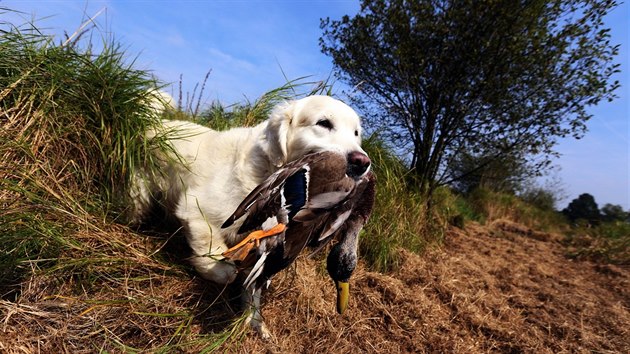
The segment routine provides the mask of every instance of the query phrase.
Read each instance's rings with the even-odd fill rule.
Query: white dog
[[[159,196],[159,202],[182,223],[192,253],[191,262],[203,278],[222,284],[232,283],[236,276],[236,267],[231,263],[223,260],[221,254],[227,249],[240,241],[236,235],[240,222],[226,229],[220,229],[223,222],[232,214],[243,199],[262,181],[286,163],[313,152],[326,151],[336,151],[347,155],[359,152],[369,161],[361,147],[361,127],[358,115],[346,104],[327,96],[312,96],[288,102],[275,108],[269,119],[252,128],[237,128],[221,133],[189,122],[164,121],[164,129],[178,132],[170,142],[179,155],[179,160],[171,159],[163,163],[163,169],[158,176],[150,176],[141,171],[137,171],[132,194],[135,205],[135,220],[139,222]],[[267,332],[259,318],[259,324],[251,323],[260,332]]]

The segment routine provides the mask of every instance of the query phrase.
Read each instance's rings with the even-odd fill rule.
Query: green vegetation
[[[11,274],[0,274],[0,283],[5,284],[23,270],[30,270],[33,265],[27,262],[39,259],[52,259],[66,248],[82,249],[81,243],[66,237],[76,232],[77,224],[89,229],[93,218],[103,219],[126,203],[122,195],[132,169],[140,165],[152,165],[152,150],[164,142],[159,138],[149,144],[142,139],[142,132],[156,124],[158,118],[150,104],[155,98],[156,83],[146,72],[138,71],[125,64],[123,52],[112,42],[103,42],[104,50],[93,56],[87,43],[87,49],[81,50],[81,33],[56,46],[52,38],[41,35],[34,27],[10,28],[8,24],[2,24],[10,30],[0,35],[0,157],[0,206],[0,232],[7,241],[2,243],[2,262],[18,262],[12,266],[1,266]]]
[[[552,231],[557,232],[562,230],[566,223],[563,217],[553,209],[542,209],[524,201],[520,198],[512,194],[496,192],[486,189],[476,189],[467,196],[467,200],[477,214],[488,220],[507,219],[523,224],[531,228],[544,231]]]
[[[569,248],[568,256],[578,259],[585,259],[607,263],[622,264],[626,265],[630,264],[630,222],[615,221],[602,223],[594,227],[590,227],[586,224],[580,224],[569,231],[565,242]]]
[[[391,153],[375,135],[363,142],[363,147],[372,160],[372,165],[377,177],[377,195],[374,212],[361,237],[360,250],[361,256],[374,268],[381,271],[387,271],[395,268],[399,265],[398,248],[403,247],[415,251],[421,251],[426,245],[429,240],[423,236],[427,235],[425,206],[418,191],[408,189],[405,183],[407,171],[402,162]]]
[[[327,82],[311,82],[306,77],[293,80],[280,87],[267,92],[254,102],[236,103],[227,107],[218,102],[212,102],[209,108],[205,109],[197,116],[192,116],[184,114],[177,118],[187,120],[192,120],[199,124],[204,125],[216,130],[226,130],[234,127],[253,126],[268,118],[271,112],[276,105],[287,100],[318,94],[323,94],[330,93],[330,88]]]
[[[601,215],[596,202],[593,196],[587,193],[584,193],[574,200],[561,212],[572,222],[584,221],[591,225],[597,225],[601,219]]]
[[[600,210],[592,195],[585,192],[569,203],[562,213],[572,224],[572,228],[567,234],[566,244],[570,247],[569,255],[576,258],[622,264],[630,264],[630,212],[624,212],[622,206],[607,204]]]

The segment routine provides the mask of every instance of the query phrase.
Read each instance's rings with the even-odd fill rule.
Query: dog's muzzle
[[[365,154],[359,151],[353,151],[347,155],[347,175],[353,178],[359,178],[369,171],[370,166],[371,162],[370,158]]]

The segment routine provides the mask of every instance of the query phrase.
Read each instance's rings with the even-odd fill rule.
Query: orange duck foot
[[[222,253],[222,256],[233,261],[243,261],[254,247],[258,248],[260,244],[260,240],[264,238],[278,235],[286,229],[286,225],[280,223],[268,230],[259,230],[252,232],[240,242]]]

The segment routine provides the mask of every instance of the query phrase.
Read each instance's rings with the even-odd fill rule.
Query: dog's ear
[[[288,135],[293,118],[294,109],[295,103],[292,101],[277,106],[272,112],[265,130],[265,135],[266,143],[264,149],[274,166],[280,167],[287,162],[288,152]]]

